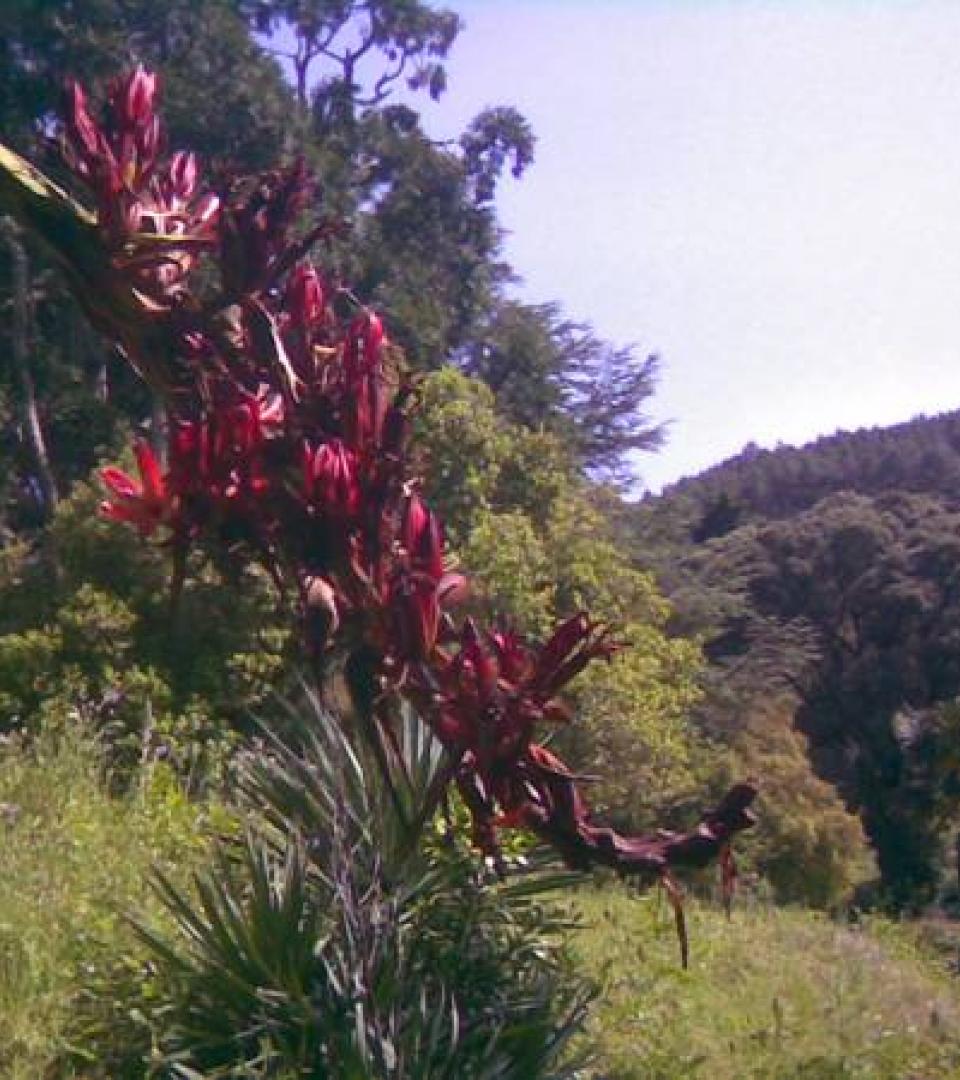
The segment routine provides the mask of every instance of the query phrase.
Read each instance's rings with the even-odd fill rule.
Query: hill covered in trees
[[[674,605],[673,628],[701,636],[711,665],[711,691],[702,719],[708,729],[732,731],[735,743],[772,701],[805,739],[816,774],[839,791],[847,808],[858,813],[877,853],[885,896],[897,904],[922,902],[935,894],[942,869],[944,845],[956,818],[960,786],[956,750],[960,666],[960,413],[954,412],[886,428],[836,434],[801,448],[745,449],[740,455],[641,502],[630,512],[628,529],[636,560],[654,570]]]

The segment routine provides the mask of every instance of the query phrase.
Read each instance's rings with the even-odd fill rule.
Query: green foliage
[[[596,1068],[587,1075],[598,1080],[879,1080],[903,1080],[907,1077],[952,1077],[960,1066],[960,1003],[955,984],[908,930],[877,920],[851,929],[813,914],[793,910],[736,905],[731,921],[708,907],[694,906],[690,914],[693,947],[690,970],[679,970],[670,909],[654,896],[639,898],[620,888],[577,892],[575,906],[585,925],[575,940],[579,961],[601,984],[601,996],[586,1032],[597,1051]]]
[[[708,744],[701,740],[689,717],[701,694],[698,676],[701,660],[698,647],[692,642],[668,638],[659,625],[639,622],[626,623],[621,634],[630,645],[608,665],[583,674],[576,693],[577,719],[571,727],[558,735],[558,742],[581,768],[597,778],[587,792],[593,807],[629,829],[654,829],[671,823],[688,825],[684,811],[702,808],[703,789],[716,784],[718,760]]]
[[[762,874],[780,903],[799,903],[825,909],[848,903],[856,887],[875,877],[875,861],[858,817],[845,808],[834,787],[814,774],[804,737],[793,728],[793,704],[787,700],[755,704],[740,720],[732,742],[738,775],[748,774],[762,777],[757,827],[743,846],[744,858]]]
[[[430,500],[442,517],[453,544],[464,542],[483,513],[522,513],[540,528],[544,526],[554,504],[568,489],[582,487],[572,452],[555,433],[530,430],[514,424],[497,412],[494,394],[486,384],[448,367],[424,377],[421,389],[422,408],[417,429],[421,468]]]
[[[514,450],[514,433],[495,412],[492,391],[480,381],[470,379],[451,368],[445,368],[423,379],[421,394],[421,407],[417,430],[421,469],[425,477],[430,501],[442,518],[451,542],[462,542],[470,532],[475,515],[499,506],[497,495],[500,474]]]
[[[142,929],[158,972],[148,994],[124,1003],[151,1020],[156,1068],[206,1076],[427,1077],[452,1076],[526,1078],[569,1075],[558,1057],[584,1006],[584,993],[570,971],[555,937],[562,924],[539,897],[557,881],[548,875],[528,874],[515,884],[485,881],[474,857],[447,838],[422,831],[432,788],[446,766],[441,751],[414,715],[406,714],[387,786],[379,780],[362,741],[348,739],[333,719],[305,703],[310,720],[295,751],[272,739],[241,764],[238,781],[249,829],[243,841],[222,846],[215,866],[197,876],[191,893],[160,877],[158,891],[178,930],[177,938]],[[136,1075],[134,1064],[150,1045],[142,1040],[126,1064],[113,1060],[111,1075]]]
[[[260,705],[281,676],[285,645],[271,587],[253,575],[242,575],[235,590],[224,590],[221,577],[211,569],[203,570],[184,587],[175,612],[170,609],[169,556],[164,549],[143,544],[134,534],[98,519],[95,491],[79,484],[72,497],[62,503],[50,528],[45,552],[22,548],[9,554],[0,577],[0,719],[3,729],[37,728],[45,717],[80,717],[98,732],[109,757],[115,781],[121,782],[139,763],[163,756],[199,787],[217,777],[239,732],[249,727],[250,710]]]
[[[549,578],[549,560],[545,545],[534,522],[522,512],[515,510],[501,513],[490,512],[477,515],[475,524],[461,550],[465,561],[482,584],[482,593],[477,599],[477,604],[488,618],[495,613],[508,616],[522,632],[541,637],[553,622],[553,587]]]

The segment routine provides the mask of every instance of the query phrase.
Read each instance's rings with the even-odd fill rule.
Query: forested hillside
[[[801,448],[753,449],[640,503],[630,517],[631,541],[640,564],[653,567],[675,606],[674,626],[703,636],[715,688],[703,714],[706,727],[734,725],[775,696],[807,741],[817,774],[841,792],[846,806],[860,814],[878,855],[886,896],[898,903],[920,902],[934,895],[942,872],[944,849],[957,815],[956,698],[960,690],[960,638],[957,631],[960,542],[960,413],[950,413],[889,428],[837,434]]]

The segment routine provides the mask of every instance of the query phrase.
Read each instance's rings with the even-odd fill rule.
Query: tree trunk
[[[46,443],[40,418],[31,363],[32,339],[32,306],[29,288],[29,272],[26,251],[18,228],[10,218],[2,218],[0,225],[11,258],[13,292],[12,357],[21,391],[21,406],[24,428],[33,454],[43,507],[44,517],[49,518],[54,513],[59,501],[59,494]]]

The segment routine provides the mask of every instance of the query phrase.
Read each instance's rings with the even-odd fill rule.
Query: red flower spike
[[[277,581],[300,582],[300,640],[316,658],[338,645],[366,653],[370,689],[407,695],[451,753],[478,844],[495,856],[497,828],[524,825],[555,846],[572,867],[603,863],[629,873],[663,875],[673,868],[721,858],[727,897],[734,877],[726,846],[735,833],[750,826],[755,784],[740,785],[690,833],[627,837],[592,823],[574,777],[561,761],[534,741],[538,726],[568,719],[558,692],[594,659],[610,657],[618,647],[607,628],[581,613],[563,623],[543,645],[529,644],[512,630],[482,631],[468,620],[459,630],[444,609],[467,593],[463,576],[445,572],[442,522],[423,504],[407,471],[406,446],[415,391],[412,379],[397,387],[383,369],[387,339],[379,316],[363,308],[345,325],[339,321],[330,288],[304,258],[323,227],[290,238],[310,185],[302,162],[264,176],[221,211],[216,196],[199,194],[196,158],[180,152],[157,170],[161,135],[156,113],[157,77],[140,68],[111,88],[108,125],[102,131],[90,116],[82,88],[68,84],[65,133],[66,162],[91,190],[111,268],[87,292],[104,294],[102,322],[137,364],[171,395],[170,460],[166,477],[146,444],[137,445],[139,482],[117,469],[104,469],[106,515],[135,525],[144,535],[167,523],[181,549],[195,538],[262,560]],[[187,277],[204,245],[219,251],[220,292],[228,301],[213,318],[187,289]],[[301,447],[303,490],[289,484],[289,469]]]

